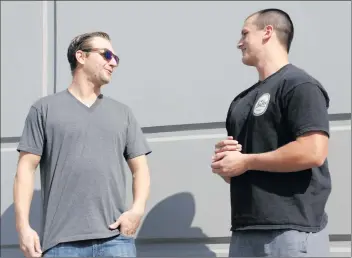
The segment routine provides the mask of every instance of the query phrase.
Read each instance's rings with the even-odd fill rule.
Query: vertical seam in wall
[[[43,0],[42,5],[42,33],[42,61],[42,95],[43,97],[47,95],[48,93],[48,84],[47,80],[48,72],[47,66],[48,68],[48,2]]]
[[[53,61],[53,65],[54,87],[53,92],[56,93],[57,89],[57,84],[56,86],[57,80],[57,73],[56,75],[57,69],[57,31],[57,0],[53,1],[54,8],[53,17],[54,20],[53,21],[54,28],[53,29],[53,46],[54,52]]]

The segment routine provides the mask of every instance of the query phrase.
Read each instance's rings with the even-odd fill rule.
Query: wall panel
[[[1,99],[1,137],[10,137],[19,136],[22,132],[25,117],[31,104],[40,97],[42,96],[42,50],[43,46],[42,41],[42,6],[41,2],[14,2],[2,1],[1,4]]]

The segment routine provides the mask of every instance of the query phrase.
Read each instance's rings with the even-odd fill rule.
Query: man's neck
[[[99,96],[101,92],[100,87],[99,87],[95,85],[91,82],[87,80],[83,80],[78,78],[73,78],[71,85],[68,88],[71,94],[81,101],[86,103],[87,102],[91,102],[95,100]]]
[[[281,55],[273,55],[266,58],[263,58],[263,60],[259,62],[256,66],[259,76],[259,80],[262,81],[278,71],[279,70],[286,65],[289,64],[288,57],[288,56],[284,54],[283,55],[279,54]]]

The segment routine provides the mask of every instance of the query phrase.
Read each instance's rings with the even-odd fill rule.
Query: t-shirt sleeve
[[[36,107],[32,106],[30,109],[25,121],[23,132],[17,149],[18,152],[22,151],[27,152],[41,156],[43,152],[45,139],[44,129],[42,116],[40,112]]]
[[[308,132],[314,131],[318,131],[325,132],[329,137],[329,123],[328,112],[329,100],[326,92],[325,92],[318,86],[314,84],[310,83],[305,83],[295,87],[287,93],[285,104],[285,112],[287,117],[288,127],[296,138]]]
[[[124,156],[126,160],[134,158],[138,156],[151,154],[150,153],[152,152],[148,143],[138,123],[131,110],[129,110],[128,115],[128,123],[126,139],[126,144],[124,152]]]

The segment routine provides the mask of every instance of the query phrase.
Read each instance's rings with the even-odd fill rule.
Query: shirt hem
[[[52,248],[61,243],[76,241],[92,240],[96,240],[101,239],[113,237],[118,235],[121,233],[118,231],[114,231],[109,234],[106,233],[94,234],[75,235],[73,236],[63,237],[49,243],[44,246],[43,247],[43,253],[47,251]]]
[[[28,147],[22,146],[18,146],[17,150],[18,152],[22,151],[31,153],[37,155],[41,156],[42,154],[43,153],[39,150],[35,148]]]
[[[326,133],[329,138],[330,136],[330,132],[326,128],[318,127],[309,127],[301,129],[296,133],[296,137],[299,137],[308,132],[316,131],[320,131]]]
[[[153,151],[149,150],[145,150],[147,151],[137,152],[126,155],[126,159],[129,160],[127,159],[132,159],[139,156],[145,155],[146,156],[148,155]]]
[[[295,230],[305,232],[310,232],[314,233],[319,232],[324,229],[327,225],[327,221],[325,221],[319,226],[306,226],[290,224],[282,225],[257,225],[237,226],[233,226],[231,227],[231,231],[237,231],[256,230]]]

